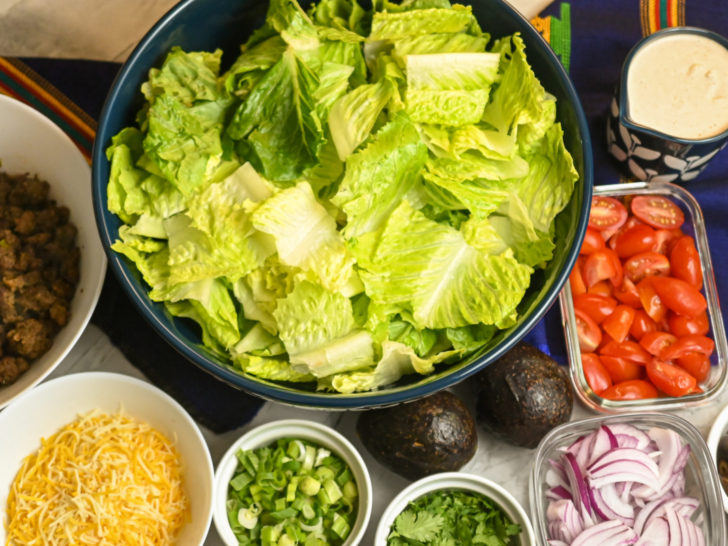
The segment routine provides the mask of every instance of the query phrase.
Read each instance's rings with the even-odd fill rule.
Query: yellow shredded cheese
[[[25,458],[11,488],[7,503],[7,545],[163,545],[172,544],[178,531],[190,517],[189,500],[183,488],[181,463],[176,448],[165,436],[149,425],[119,413],[111,415],[96,411],[80,417],[49,438],[43,439],[39,450]]]

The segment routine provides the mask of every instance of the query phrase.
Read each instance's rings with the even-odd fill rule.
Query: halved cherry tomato
[[[646,277],[637,283],[636,288],[642,307],[649,316],[657,323],[661,323],[667,314],[667,308],[658,295],[652,284],[652,280],[659,277]]]
[[[600,347],[599,351],[600,355],[613,356],[623,358],[643,365],[647,363],[652,357],[643,347],[636,342],[630,340],[626,340],[620,343],[613,341]]]
[[[630,329],[630,335],[639,341],[646,333],[657,331],[657,323],[642,309],[637,309],[635,312],[635,316]]]
[[[586,285],[583,278],[582,269],[583,261],[581,261],[581,257],[579,257],[576,262],[569,276],[569,281],[571,290],[573,295],[582,294],[586,292]]]
[[[602,339],[602,332],[598,325],[585,313],[578,309],[574,309],[579,343],[582,353],[593,352],[599,345]]]
[[[691,352],[681,356],[676,359],[676,364],[692,375],[698,383],[705,381],[709,375],[711,366],[709,357],[699,352]]]
[[[651,277],[651,283],[659,298],[667,308],[679,314],[691,317],[694,317],[705,311],[707,307],[707,303],[704,296],[694,287],[685,281],[671,277]]]
[[[642,304],[637,290],[633,282],[627,278],[623,278],[623,282],[620,286],[615,288],[613,294],[623,304],[636,308],[641,308]]]
[[[601,362],[608,372],[614,383],[620,382],[633,379],[639,379],[643,377],[644,367],[634,362],[624,358],[605,355],[600,355]]]
[[[614,289],[611,282],[605,281],[599,281],[592,286],[587,289],[587,293],[599,295],[608,297],[612,297]]]
[[[583,243],[580,250],[580,254],[590,254],[605,247],[605,242],[599,231],[591,227],[587,227]]]
[[[671,333],[678,337],[694,334],[705,335],[710,331],[710,325],[707,313],[704,312],[694,317],[689,317],[671,312],[668,315],[668,324]]]
[[[713,352],[715,343],[712,339],[702,335],[688,335],[677,339],[676,341],[664,349],[659,355],[660,359],[665,360],[672,360],[680,357],[688,353],[694,352],[698,352],[708,356]]]
[[[696,378],[680,367],[663,361],[657,358],[653,358],[646,366],[647,376],[656,388],[669,395],[677,397],[685,395],[689,393],[696,387],[697,383]]]
[[[682,211],[676,204],[666,197],[658,195],[640,195],[633,198],[631,202],[631,209],[635,216],[649,225],[658,229],[672,229],[680,227],[684,222],[684,215]]]
[[[677,338],[673,335],[669,333],[660,331],[646,333],[639,342],[639,343],[647,352],[654,356],[658,356],[668,347],[677,341]]]
[[[649,399],[658,397],[658,393],[654,386],[645,380],[636,379],[615,384],[601,393],[601,397],[610,400],[628,400]]]
[[[589,221],[589,226],[599,231],[608,230],[617,230],[627,219],[628,213],[624,205],[618,200],[614,198],[605,196],[594,196],[592,199]]]
[[[653,251],[663,254],[669,255],[675,242],[684,235],[680,228],[674,229],[660,229],[656,230],[656,243]]]
[[[582,367],[587,383],[596,394],[600,394],[604,390],[612,385],[612,380],[608,372],[601,362],[598,356],[593,353],[586,353],[581,355]]]
[[[616,249],[616,243],[617,239],[621,234],[630,229],[638,225],[645,225],[642,221],[638,219],[634,216],[629,216],[626,222],[619,228],[609,237],[606,238],[608,246],[614,250]],[[609,233],[609,231],[603,231],[602,235]]]
[[[678,239],[675,243],[670,253],[670,261],[672,265],[672,275],[675,277],[685,281],[700,291],[702,284],[702,271],[699,254],[695,246],[694,239],[690,236],[686,235]]]
[[[615,252],[609,248],[605,248],[589,255],[586,259],[584,263],[583,275],[586,283],[587,289],[602,280],[609,280],[615,287],[622,283],[623,274],[621,262]]]
[[[634,318],[635,310],[629,306],[623,305],[618,305],[614,310],[602,323],[602,329],[618,342],[624,341],[628,334]]]
[[[633,282],[637,283],[645,277],[653,275],[661,275],[666,276],[670,274],[671,264],[665,255],[650,251],[637,254],[630,257],[624,264],[624,270],[625,276]]]
[[[656,243],[656,239],[655,230],[649,226],[640,223],[631,228],[614,235],[615,240],[614,249],[620,258],[628,258],[636,254],[652,251]]]
[[[617,301],[613,298],[599,294],[587,293],[573,297],[574,307],[582,310],[594,320],[598,324],[600,323],[614,311],[617,306]]]

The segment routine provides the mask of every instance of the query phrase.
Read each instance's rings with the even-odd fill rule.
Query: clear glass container
[[[531,520],[539,544],[548,544],[548,528],[546,513],[549,501],[546,497],[547,485],[547,474],[552,468],[551,461],[556,460],[565,449],[580,438],[596,430],[602,425],[628,424],[644,431],[656,427],[674,430],[679,434],[684,444],[690,445],[690,454],[685,467],[685,495],[696,498],[700,505],[692,516],[692,521],[701,527],[707,545],[726,545],[726,528],[718,474],[707,446],[698,430],[686,420],[674,414],[642,413],[635,414],[603,415],[580,421],[569,422],[555,428],[546,435],[539,444],[529,478],[529,495]]]
[[[699,385],[703,392],[677,397],[663,396],[651,399],[616,401],[603,398],[595,393],[588,384],[584,376],[570,284],[566,282],[559,299],[569,364],[569,374],[578,398],[589,408],[605,413],[682,409],[690,406],[701,405],[716,397],[725,385],[728,378],[728,346],[716,289],[715,278],[709,251],[704,219],[699,205],[693,196],[682,187],[667,183],[655,183],[638,182],[634,183],[595,186],[593,196],[620,197],[642,195],[660,195],[671,199],[684,212],[685,220],[682,229],[685,234],[693,236],[700,258],[703,276],[702,292],[707,302],[707,311],[711,327],[708,335],[715,341],[715,349],[711,356],[711,368],[708,378]]]

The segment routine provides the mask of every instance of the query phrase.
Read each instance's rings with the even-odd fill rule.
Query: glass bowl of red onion
[[[726,544],[726,529],[718,475],[705,441],[695,427],[683,418],[672,414],[638,413],[603,416],[567,423],[552,430],[540,442],[530,476],[529,490],[531,518],[538,543],[553,546],[588,546],[594,544],[632,544],[639,546],[676,544],[685,545],[711,545]]]

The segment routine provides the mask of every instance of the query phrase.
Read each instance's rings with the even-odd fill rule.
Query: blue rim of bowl
[[[716,143],[728,138],[728,129],[716,135],[701,139],[690,139],[675,137],[636,123],[630,120],[627,96],[627,81],[630,65],[636,54],[641,48],[652,41],[672,35],[691,34],[708,38],[728,49],[728,42],[727,38],[709,30],[696,27],[683,26],[662,29],[640,40],[629,52],[622,66],[620,81],[619,104],[619,122],[629,130],[645,133],[659,139],[675,142],[686,146]]]
[[[543,317],[557,298],[574,265],[587,227],[589,207],[583,205],[575,232],[574,243],[566,256],[563,269],[556,275],[552,288],[533,313],[509,334],[501,344],[462,367],[429,382],[425,376],[420,384],[396,386],[385,390],[346,394],[334,393],[304,392],[249,377],[227,368],[191,348],[188,343],[160,320],[158,314],[149,303],[147,293],[135,279],[129,267],[110,246],[115,241],[103,219],[106,213],[105,188],[106,176],[103,176],[104,192],[101,191],[102,165],[106,160],[105,151],[106,145],[99,137],[103,130],[111,105],[120,93],[135,61],[142,57],[147,46],[158,34],[162,33],[172,18],[194,0],[185,0],[166,13],[150,30],[133,51],[118,73],[107,96],[99,118],[99,127],[92,151],[92,186],[94,211],[102,243],[112,270],[126,290],[128,296],[150,325],[179,353],[191,362],[229,385],[266,400],[302,407],[332,410],[363,409],[396,404],[420,398],[457,384],[501,357],[521,340]],[[585,203],[591,203],[593,179],[593,162],[590,133],[585,115],[573,83],[557,56],[528,20],[505,1],[501,1],[503,8],[522,23],[520,31],[541,44],[543,52],[553,66],[564,87],[575,112],[581,143],[584,167],[583,179],[576,180],[583,185],[583,198]]]

